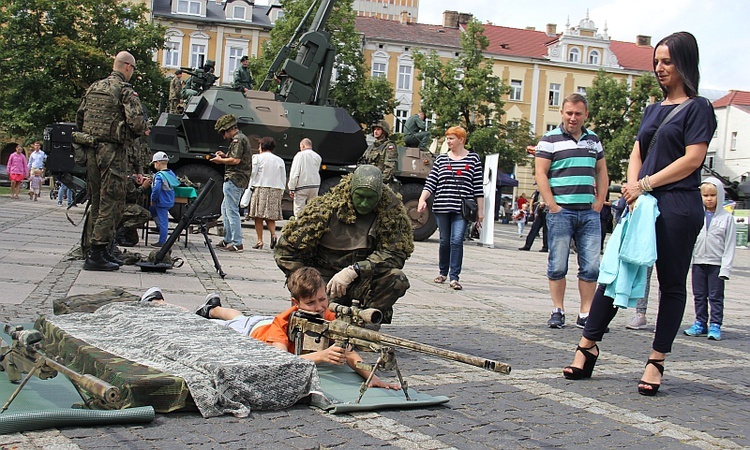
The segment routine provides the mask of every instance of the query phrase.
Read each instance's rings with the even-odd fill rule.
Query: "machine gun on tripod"
[[[336,313],[336,319],[329,322],[318,315],[302,311],[296,311],[290,318],[288,337],[295,345],[295,352],[299,354],[324,350],[333,343],[346,350],[350,345],[368,349],[379,354],[376,363],[372,366],[359,362],[356,368],[370,371],[370,375],[360,387],[360,394],[356,402],[360,402],[377,370],[395,371],[407,400],[411,400],[408,391],[408,383],[403,378],[397,364],[394,347],[400,347],[505,374],[509,374],[512,368],[507,364],[492,360],[436,347],[385,334],[365,328],[366,324],[379,324],[382,319],[382,313],[376,309],[361,309],[358,300],[353,300],[351,307],[333,303],[329,304],[329,310]]]
[[[18,386],[4,405],[0,413],[5,412],[29,380],[34,375],[43,380],[53,378],[60,372],[70,379],[87,407],[92,407],[93,402],[84,395],[84,391],[92,395],[95,402],[101,402],[106,407],[112,407],[120,401],[121,396],[118,388],[92,375],[79,373],[45,355],[43,351],[43,334],[35,329],[26,330],[21,326],[13,326],[5,324],[4,331],[12,338],[12,344],[8,345],[4,340],[0,346],[0,371],[5,371],[10,381],[15,383],[21,380]],[[26,376],[21,379],[24,372]]]

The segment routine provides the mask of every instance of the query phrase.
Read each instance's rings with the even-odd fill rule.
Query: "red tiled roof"
[[[624,68],[645,71],[653,71],[653,47],[649,46],[640,46],[634,43],[618,41],[610,41],[610,50],[616,54],[619,64]]]
[[[355,22],[355,26],[358,31],[364,34],[367,39],[381,39],[389,41],[409,43],[416,45],[420,44],[424,45],[455,48],[460,49],[460,29],[447,28],[440,25],[436,25],[413,23],[403,24],[397,21],[382,19],[371,17],[356,17]]]
[[[547,53],[547,46],[558,39],[557,35],[551,36],[541,31],[521,29],[491,25],[486,24],[484,33],[491,43],[486,51],[493,54],[502,55],[541,58],[546,57]]]
[[[730,105],[743,106],[750,106],[750,92],[744,91],[731,90],[728,94],[713,102],[714,108],[723,107]]]
[[[370,17],[356,17],[356,30],[361,32],[369,39],[381,39],[389,41],[455,48],[460,48],[461,30],[436,25],[413,23],[405,24],[395,21]],[[491,43],[486,50],[489,54],[533,58],[546,58],[549,45],[553,44],[559,39],[559,35],[549,36],[546,32],[485,24],[485,34]],[[626,69],[646,71],[652,71],[653,48],[641,46],[629,42],[611,41],[610,48],[616,55],[621,66]]]

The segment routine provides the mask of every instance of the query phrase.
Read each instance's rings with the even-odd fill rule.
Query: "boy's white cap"
[[[153,155],[152,159],[152,163],[160,161],[168,161],[169,159],[168,155],[164,152],[162,151],[158,151]]]

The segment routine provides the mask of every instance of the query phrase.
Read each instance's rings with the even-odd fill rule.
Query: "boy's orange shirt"
[[[278,342],[284,344],[290,353],[295,353],[294,343],[290,341],[287,334],[289,326],[290,316],[299,309],[296,305],[277,315],[271,324],[267,325],[261,326],[252,331],[251,337],[269,344]],[[324,315],[324,319],[330,321],[337,318],[334,312],[327,310]]]

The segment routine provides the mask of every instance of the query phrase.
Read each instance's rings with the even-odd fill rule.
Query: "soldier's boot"
[[[104,258],[109,262],[117,264],[119,266],[121,266],[125,263],[117,257],[120,253],[119,249],[115,245],[113,241],[107,248],[104,254]]]
[[[84,264],[83,268],[84,270],[99,271],[111,271],[118,270],[119,266],[115,263],[110,261],[104,256],[108,254],[107,245],[96,244],[96,245],[92,244],[89,254]]]

